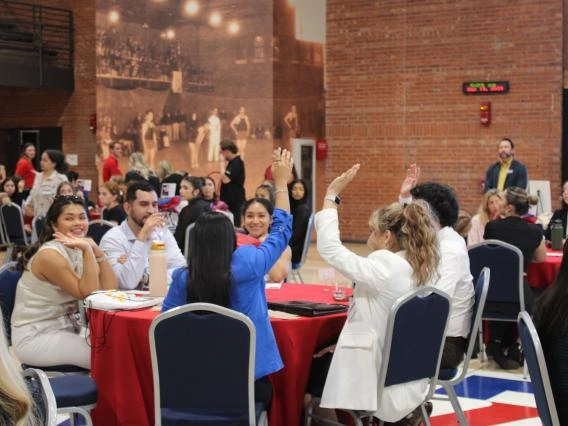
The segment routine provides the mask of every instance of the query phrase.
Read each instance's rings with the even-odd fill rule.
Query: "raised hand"
[[[339,176],[334,179],[329,185],[327,189],[327,195],[335,196],[341,193],[342,190],[353,180],[357,173],[360,167],[360,164],[355,164],[348,170],[343,173]]]
[[[410,196],[411,191],[417,184],[419,180],[421,169],[417,166],[418,165],[414,163],[409,166],[405,178],[402,183],[400,191],[400,196],[405,198]]]
[[[279,148],[273,152],[272,159],[273,157],[272,172],[273,176],[276,187],[285,187],[293,166],[293,161],[291,157],[291,153],[285,149]]]

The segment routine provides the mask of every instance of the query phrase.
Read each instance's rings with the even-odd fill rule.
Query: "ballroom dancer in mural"
[[[241,106],[237,115],[233,119],[230,125],[231,129],[234,131],[236,138],[236,142],[239,152],[240,157],[244,160],[246,147],[249,134],[251,129],[250,122],[248,117],[245,113],[245,108]]]
[[[284,122],[284,127],[286,132],[285,135],[285,141],[289,142],[288,148],[291,149],[292,145],[292,139],[296,138],[300,136],[300,131],[299,118],[297,112],[296,106],[292,105],[290,111],[285,115],[283,120]]]
[[[155,167],[155,158],[157,147],[157,138],[156,129],[155,125],[153,121],[154,117],[153,111],[148,110],[145,115],[141,130],[141,138],[143,142],[144,151],[145,159],[152,171]]]
[[[208,160],[209,162],[218,161],[219,157],[219,148],[221,136],[221,124],[220,120],[218,116],[218,109],[214,108],[211,115],[208,120],[209,126],[209,137]]]
[[[200,147],[205,138],[209,132],[209,127],[210,127],[209,123],[205,123],[205,124],[199,127],[195,139],[190,139],[188,143],[190,154],[191,168],[194,169],[199,167],[199,155]]]

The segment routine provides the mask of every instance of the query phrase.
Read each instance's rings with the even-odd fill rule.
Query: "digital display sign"
[[[474,94],[472,95],[491,94],[503,94],[508,93],[509,89],[509,81],[493,81],[491,82],[463,82],[463,93],[467,95]]]

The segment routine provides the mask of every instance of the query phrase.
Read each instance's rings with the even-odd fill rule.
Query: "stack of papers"
[[[148,291],[122,291],[110,290],[108,291],[99,291],[92,294],[85,299],[85,305],[89,308],[103,310],[131,310],[145,308],[160,304],[163,302],[163,297],[150,297]]]

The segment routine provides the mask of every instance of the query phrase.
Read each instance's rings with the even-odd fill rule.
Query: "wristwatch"
[[[326,200],[328,200],[335,203],[337,205],[339,205],[341,201],[341,199],[338,195],[332,196],[334,195],[327,195],[323,198]]]

